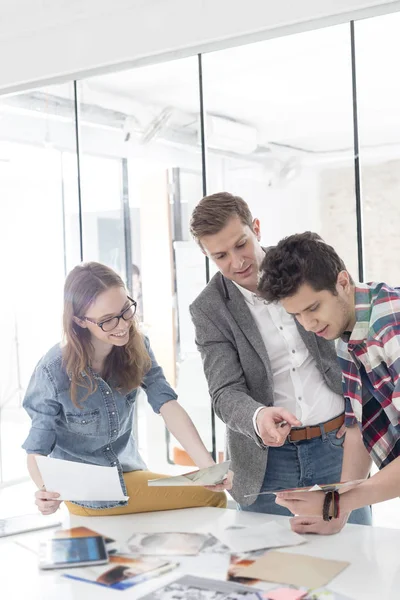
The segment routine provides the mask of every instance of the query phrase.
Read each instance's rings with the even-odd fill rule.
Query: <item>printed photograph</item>
[[[165,533],[138,533],[133,535],[128,542],[128,547],[132,553],[142,555],[196,555],[201,551],[207,540],[208,534],[177,532],[167,532]]]
[[[163,574],[171,563],[160,558],[136,558],[126,555],[114,555],[110,557],[109,563],[105,565],[76,569],[72,572],[66,573],[63,575],[68,578],[104,586],[114,589],[121,590],[127,589],[144,581]]]
[[[177,580],[166,585],[158,590],[152,592],[141,599],[143,600],[256,600],[257,596],[254,589],[239,584],[189,576],[185,576]]]

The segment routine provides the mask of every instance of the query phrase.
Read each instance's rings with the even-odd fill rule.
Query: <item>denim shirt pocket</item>
[[[91,411],[83,411],[76,413],[66,412],[65,416],[69,430],[74,433],[85,436],[94,436],[99,433],[100,421],[100,409],[96,409]]]

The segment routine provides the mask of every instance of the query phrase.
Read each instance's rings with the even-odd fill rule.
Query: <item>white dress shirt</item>
[[[274,405],[288,410],[300,420],[303,426],[314,425],[327,421],[341,414],[344,410],[344,398],[330,389],[303,341],[297,328],[294,318],[287,313],[280,303],[268,303],[253,293],[240,286],[235,284],[243,295],[250,311],[256,323],[267,350],[273,374],[274,390]],[[257,435],[256,417],[262,406],[254,414],[253,421]]]

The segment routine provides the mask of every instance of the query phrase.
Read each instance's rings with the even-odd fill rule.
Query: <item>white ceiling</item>
[[[253,125],[258,129],[260,143],[277,142],[301,147],[313,151],[332,151],[353,146],[350,26],[346,24],[203,55],[203,76],[206,111]],[[400,54],[400,12],[356,23],[356,38],[358,95],[361,139],[364,144],[376,145],[400,142],[400,83],[398,73],[398,58]],[[197,56],[186,59],[102,76],[86,80],[83,85],[83,99],[86,90],[108,93],[108,107],[114,96],[117,107],[117,96],[129,104],[129,98],[165,107],[169,105],[194,114],[199,112],[197,65]]]
[[[203,76],[205,107],[207,112],[248,124],[257,129],[259,145],[284,144],[304,149],[302,155],[312,160],[323,156],[351,158],[353,143],[352,84],[351,76],[350,25],[346,24],[276,39],[203,55]],[[400,12],[356,23],[356,46],[360,140],[363,147],[372,146],[371,152],[378,154],[392,145],[395,153],[400,142],[400,81],[398,73],[398,58],[400,54]],[[142,112],[155,116],[166,107],[177,109],[173,122],[183,129],[197,127],[199,104],[197,57],[184,59],[91,78],[80,82],[80,101],[134,116]],[[73,100],[72,83],[39,90]]]

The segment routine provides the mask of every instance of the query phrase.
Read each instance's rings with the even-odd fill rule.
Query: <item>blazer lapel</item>
[[[273,377],[271,366],[266,347],[254,319],[242,294],[232,282],[221,275],[221,282],[226,302],[226,305],[238,325],[255,351],[261,358],[265,366],[269,379]],[[306,331],[298,322],[295,318],[296,325],[302,339],[310,353],[316,361],[319,369],[322,374],[323,370],[319,348],[315,334]]]
[[[272,379],[272,371],[267,351],[265,345],[255,321],[242,294],[230,280],[223,278],[228,295],[226,295],[226,306],[231,313],[237,324],[263,362],[267,372],[268,377]]]

